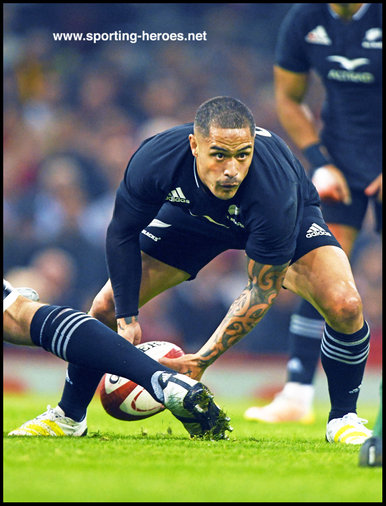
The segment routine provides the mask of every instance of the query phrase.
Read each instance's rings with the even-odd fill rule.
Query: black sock
[[[289,348],[290,358],[287,364],[287,381],[312,385],[320,354],[321,340],[323,334],[324,324],[324,320],[317,310],[308,301],[302,300],[297,310],[291,317],[289,332]]]
[[[65,415],[76,421],[82,421],[85,416],[86,416],[87,408],[93,397],[100,381],[105,372],[70,363],[67,368],[66,379],[61,399],[58,404],[65,413]]]
[[[352,334],[346,334],[340,333],[334,330],[326,324],[322,340],[321,353],[322,364],[327,376],[328,386],[331,404],[331,410],[329,416],[329,421],[334,418],[339,418],[350,412],[356,413],[356,406],[360,388],[369,351],[370,329],[365,321],[363,328]]]
[[[143,387],[158,400],[153,389],[150,377],[159,370],[176,373],[152,359],[115,332],[85,313],[68,308],[56,306],[42,306],[35,314],[31,323],[30,334],[33,342],[62,359],[76,365],[94,369],[95,373],[94,380],[99,373],[103,371],[130,379]],[[86,394],[90,397],[90,391]]]

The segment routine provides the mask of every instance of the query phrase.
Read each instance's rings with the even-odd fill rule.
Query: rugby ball
[[[154,415],[164,410],[164,406],[155,400],[146,389],[129,379],[106,373],[101,380],[100,395],[102,406],[109,415],[120,420],[131,421],[144,419]],[[150,357],[157,361],[161,358],[177,358],[184,355],[184,351],[178,346],[172,343],[164,341],[151,341],[142,343],[136,346],[140,350],[145,353]]]

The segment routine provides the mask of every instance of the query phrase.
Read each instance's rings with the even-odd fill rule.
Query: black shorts
[[[144,229],[140,235],[140,245],[143,252],[156,259],[190,274],[190,280],[194,279],[199,271],[220,253],[230,249],[244,249],[246,244],[239,240],[222,240],[210,233],[210,229],[205,230],[197,226],[197,220],[184,213],[177,207],[167,209],[167,217],[165,217],[161,209],[155,220]],[[290,263],[293,263],[310,251],[322,246],[328,245],[341,246],[328,228],[318,206],[307,206],[305,210],[296,245],[296,250]]]
[[[370,202],[373,206],[375,221],[375,231],[381,234],[382,226],[382,203],[378,201],[374,198],[370,198],[365,195],[362,190],[355,190],[351,189],[352,204],[348,205],[341,202],[333,203],[335,202],[328,203],[323,200],[321,206],[324,218],[327,223],[345,225],[353,227],[358,230],[361,230],[363,222],[369,203]]]

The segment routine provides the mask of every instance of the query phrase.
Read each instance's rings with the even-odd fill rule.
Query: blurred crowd
[[[4,5],[4,270],[9,281],[18,286],[32,285],[40,292],[41,300],[56,304],[66,304],[87,311],[94,296],[107,280],[104,248],[105,232],[111,217],[115,193],[129,159],[143,139],[171,126],[192,121],[198,105],[212,96],[231,95],[245,102],[251,109],[258,125],[272,130],[287,139],[277,120],[272,90],[272,64],[278,26],[291,4],[177,4],[9,3]],[[139,312],[145,340],[162,339],[178,342],[187,352],[196,350],[209,337],[247,281],[244,252],[230,251],[218,257],[198,275],[197,279],[174,288],[150,302]],[[380,241],[372,231],[372,218],[370,214],[353,258],[353,265],[368,320],[377,333],[381,333],[381,280]],[[290,315],[299,300],[292,294],[283,290],[274,306],[253,333],[233,349],[239,352],[284,353],[287,348],[287,329]],[[207,40],[198,42],[66,42],[53,41],[53,32],[111,33],[117,30],[124,32],[207,32]],[[308,101],[317,116],[323,92],[316,81]]]

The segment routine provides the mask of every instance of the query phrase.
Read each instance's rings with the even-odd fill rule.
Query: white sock
[[[5,312],[16,300],[20,295],[20,294],[17,289],[14,289],[7,281],[7,288],[11,290],[12,290],[3,300],[3,312]]]

